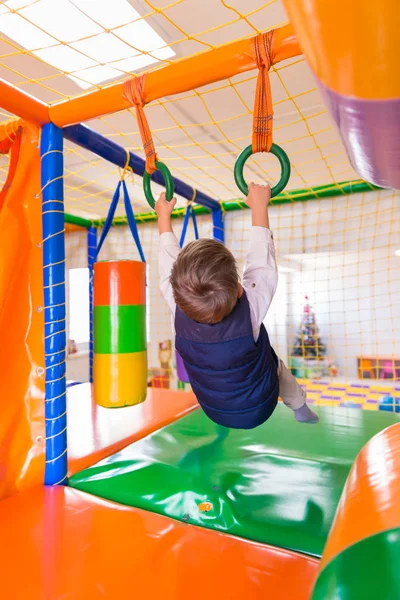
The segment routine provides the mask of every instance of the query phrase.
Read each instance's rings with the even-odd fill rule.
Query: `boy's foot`
[[[295,418],[298,422],[304,423],[315,424],[319,422],[319,417],[310,409],[306,403],[303,406],[296,410],[294,410]]]

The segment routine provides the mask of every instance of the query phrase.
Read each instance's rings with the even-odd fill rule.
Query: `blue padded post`
[[[51,123],[43,127],[41,138],[42,223],[43,237],[44,318],[45,322],[44,339],[45,361],[45,402],[46,448],[45,485],[67,484],[67,429],[66,406],[66,340],[65,269],[64,218],[63,168],[63,131]]]
[[[87,254],[89,274],[89,317],[90,329],[89,352],[89,379],[90,383],[93,383],[93,354],[94,350],[93,333],[93,266],[96,259],[97,245],[97,227],[89,227],[87,233],[88,256]]]
[[[213,236],[215,240],[219,241],[224,244],[224,226],[223,213],[220,207],[216,209],[212,209],[213,232]]]

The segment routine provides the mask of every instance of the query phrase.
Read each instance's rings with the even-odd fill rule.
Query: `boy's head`
[[[180,252],[172,270],[170,279],[176,304],[184,313],[197,322],[210,324],[219,322],[231,313],[241,293],[236,262],[231,252],[219,242],[208,239],[202,239],[190,243]]]

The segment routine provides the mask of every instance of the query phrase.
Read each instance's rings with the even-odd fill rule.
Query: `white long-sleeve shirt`
[[[242,284],[247,296],[250,308],[254,339],[257,341],[261,327],[276,291],[278,276],[273,238],[270,230],[263,227],[252,226],[251,230],[250,245],[246,258]],[[170,281],[171,271],[180,251],[179,243],[174,233],[168,232],[160,235],[159,254],[160,289],[166,301],[173,316],[175,316],[176,306]]]

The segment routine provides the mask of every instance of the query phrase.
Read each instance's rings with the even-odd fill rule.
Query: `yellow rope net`
[[[376,401],[386,390],[399,397],[400,344],[395,325],[400,315],[398,258],[395,253],[400,247],[398,208],[400,195],[388,190],[291,203],[270,208],[277,251],[280,281],[276,298],[266,322],[276,351],[289,362],[297,376],[308,381],[309,397],[322,404],[335,405],[345,401],[376,410]],[[85,0],[9,0],[0,5],[0,77],[50,105],[125,78],[130,74],[157,67],[240,38],[284,25],[288,21],[280,1],[242,0],[114,0],[110,3]],[[222,202],[240,197],[233,178],[233,167],[238,153],[251,142],[252,112],[257,75],[255,71],[148,104],[145,109],[159,158],[168,165],[173,175]],[[286,191],[329,185],[332,191],[342,190],[341,182],[359,180],[350,164],[309,69],[302,56],[278,64],[270,70],[274,115],[274,141],[283,147],[291,159],[292,175]],[[65,211],[91,220],[105,217],[120,174],[116,167],[67,141],[65,145]],[[149,268],[149,357],[152,381],[175,387],[174,353],[168,347],[172,337],[168,312],[158,292],[157,261],[158,234],[154,223],[145,223],[138,227]],[[86,124],[128,151],[144,156],[133,108],[99,118]],[[225,213],[225,241],[242,267],[249,239],[250,214],[245,210]],[[244,174],[247,181],[276,183],[280,173],[275,158],[259,154],[247,162]],[[100,258],[138,258],[127,227],[114,227]],[[85,231],[67,234],[67,270],[86,267],[87,240]],[[139,176],[128,186],[135,213],[148,211]],[[200,236],[212,236],[211,216],[199,217]],[[77,361],[69,361],[70,378],[83,379]],[[298,329],[308,317],[312,341]],[[0,179],[8,166],[0,162]],[[179,234],[182,223],[179,219],[174,223]],[[180,198],[177,206],[184,207],[187,201]],[[125,214],[121,205],[116,215]],[[193,236],[190,226],[187,241]]]
[[[336,407],[344,403],[376,411],[377,401],[386,393],[400,399],[400,352],[396,323],[400,315],[399,291],[400,287],[399,259],[395,253],[400,246],[400,235],[397,218],[399,195],[391,190],[359,194],[271,207],[270,218],[276,244],[279,273],[278,290],[266,320],[269,335],[278,354],[291,365],[294,373],[307,385],[309,397],[319,405]],[[168,349],[173,342],[170,316],[158,288],[158,231],[155,223],[145,223],[138,228],[148,265],[148,325],[150,378],[155,385],[175,388],[177,384],[174,352]],[[225,242],[233,252],[242,270],[249,241],[251,221],[249,212],[244,210],[225,213]],[[101,255],[101,259],[139,258],[128,227],[113,227]],[[86,233],[74,232],[67,236],[67,268],[83,268],[86,263]],[[200,237],[213,237],[211,216],[198,217]],[[75,371],[77,362],[70,361],[70,379],[79,378]],[[174,227],[179,238],[183,221],[175,220]],[[194,239],[193,228],[189,225],[186,242]],[[309,303],[311,312],[305,311]]]
[[[114,3],[98,3],[87,0],[7,0],[0,8],[0,76],[44,102],[53,103],[74,97],[86,89],[101,88],[128,75],[142,66],[158,68],[173,61],[286,23],[287,19],[280,1],[250,0],[245,7],[238,0],[205,2],[201,0],[158,1],[137,3],[118,0]],[[238,154],[251,140],[252,111],[257,73],[254,71],[174,97],[158,100],[145,108],[160,159],[167,163],[173,174],[219,200],[236,198],[238,192],[233,180],[233,165]],[[292,175],[288,189],[309,188],[358,178],[350,166],[339,139],[316,87],[315,81],[304,59],[299,57],[279,64],[271,70],[270,75],[274,105],[274,140],[285,148],[292,162]],[[68,143],[66,149],[66,212],[93,217],[105,217],[116,171],[112,166],[98,168],[101,161]],[[88,125],[130,151],[144,156],[133,109],[96,119]],[[276,181],[279,175],[277,160],[260,155],[247,163],[245,177],[260,180]],[[140,179],[135,186],[133,194],[138,210],[146,208]]]

